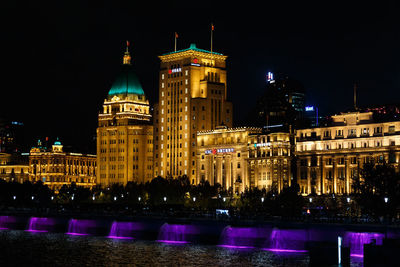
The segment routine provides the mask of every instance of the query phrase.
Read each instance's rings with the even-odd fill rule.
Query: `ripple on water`
[[[69,236],[64,234],[46,233],[34,234],[23,231],[1,231],[0,236],[0,248],[2,252],[0,258],[0,267],[11,263],[12,265],[49,266],[83,266],[87,265],[100,266],[126,265],[147,266],[308,266],[308,256],[303,254],[286,255],[257,249],[233,249],[208,245],[184,244],[170,244],[151,241],[112,239],[105,237],[81,236]]]

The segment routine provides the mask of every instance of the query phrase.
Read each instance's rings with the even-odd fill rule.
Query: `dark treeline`
[[[355,182],[355,193],[350,195],[311,195],[304,197],[299,194],[299,188],[296,184],[283,190],[279,193],[256,188],[248,189],[239,194],[223,189],[220,184],[210,185],[207,181],[203,181],[196,185],[191,185],[188,178],[184,176],[175,179],[158,177],[144,184],[129,182],[125,186],[114,184],[107,188],[95,187],[91,189],[80,187],[73,183],[62,187],[57,194],[41,182],[33,184],[29,182],[23,183],[0,181],[0,209],[5,210],[9,209],[28,208],[39,210],[52,209],[60,210],[61,207],[70,211],[82,210],[91,211],[95,210],[140,212],[144,210],[158,212],[175,211],[182,211],[196,214],[215,213],[215,209],[227,209],[231,215],[246,218],[265,218],[273,216],[280,216],[290,218],[336,218],[341,217],[366,218],[370,221],[386,219],[399,219],[400,195],[400,174],[396,172],[394,168],[386,164],[366,164],[362,172],[363,179]]]

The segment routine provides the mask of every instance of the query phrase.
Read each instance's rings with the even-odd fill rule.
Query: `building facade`
[[[217,129],[208,131],[199,131],[197,134],[197,176],[196,182],[198,183],[202,180],[207,181],[212,185],[219,183],[226,189],[232,188],[235,192],[242,192],[247,188],[252,188],[257,187],[261,189],[274,190],[280,192],[283,187],[290,186],[291,182],[291,157],[289,133],[263,133],[262,128],[245,128],[247,127],[236,128],[218,127]]]
[[[102,110],[98,117],[97,140],[97,159],[98,171],[97,182],[102,186],[108,186],[115,183],[124,184],[131,181],[134,182],[144,183],[153,179],[153,128],[151,118],[149,102],[146,97],[138,78],[131,64],[131,57],[127,47],[123,60],[122,71],[113,84],[104,102]]]
[[[27,180],[29,180],[29,166],[25,156],[19,156],[16,160],[15,155],[6,153],[0,153],[0,179],[4,180],[8,182],[14,181],[17,182],[22,183]]]
[[[51,150],[48,150],[42,146],[40,140],[37,146],[31,149],[29,157],[29,180],[33,183],[41,181],[50,188],[57,191],[64,185],[70,185],[73,181],[77,186],[81,186],[91,188],[96,185],[96,155],[88,155],[77,153],[70,153],[64,152],[62,144],[58,141],[55,142]]]
[[[381,122],[375,121],[372,112],[351,112],[333,116],[330,126],[298,130],[296,136],[297,174],[298,182],[302,194],[306,195],[311,193],[322,194],[328,194],[332,193],[341,194],[353,193],[353,185],[356,180],[361,179],[360,172],[364,164],[371,161],[376,162],[385,161],[393,166],[398,170],[398,164],[400,157],[400,121],[387,121]]]
[[[252,187],[265,188],[267,191],[272,190],[278,193],[284,188],[291,186],[293,178],[292,173],[292,151],[289,133],[281,132],[271,133],[255,134],[249,135],[249,146],[248,148],[249,152],[247,161],[249,182],[251,188]]]
[[[159,101],[154,108],[155,119],[154,124],[154,176],[173,177],[187,175],[193,184],[196,179],[196,149],[197,143],[196,132],[214,129],[222,124],[232,127],[232,103],[227,101],[226,64],[226,55],[197,48],[193,43],[189,48],[161,55],[159,83]]]

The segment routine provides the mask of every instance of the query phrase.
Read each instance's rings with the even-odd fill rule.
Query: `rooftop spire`
[[[130,65],[131,63],[131,57],[129,51],[129,45],[130,45],[129,41],[126,41],[126,50],[124,54],[123,60],[123,64],[126,65]]]
[[[353,92],[353,94],[354,108],[356,112],[358,108],[357,107],[357,85],[358,84],[354,83]]]

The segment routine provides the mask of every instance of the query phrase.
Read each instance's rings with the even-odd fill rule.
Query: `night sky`
[[[42,4],[40,0],[22,4],[15,1],[2,2],[1,31],[1,96],[0,117],[24,122],[27,136],[33,141],[40,137],[60,138],[62,142],[78,151],[87,152],[92,144],[97,124],[97,116],[106,95],[120,68],[126,40],[130,40],[133,62],[145,92],[151,103],[157,103],[159,55],[174,50],[174,31],[179,33],[178,49],[188,48],[191,43],[196,43],[199,48],[210,49],[210,23],[215,23],[214,42],[214,51],[228,55],[228,95],[234,106],[234,124],[245,125],[244,119],[265,88],[265,76],[268,71],[283,73],[302,82],[307,90],[307,104],[317,105],[322,115],[335,113],[351,108],[353,101],[353,83],[358,83],[360,105],[398,103],[400,95],[400,21],[395,6],[351,6],[334,1],[316,5],[294,5],[289,3],[276,5],[272,2],[250,1],[216,3],[205,1],[166,1],[150,3],[144,6],[142,1],[75,1],[54,1],[50,4]]]

